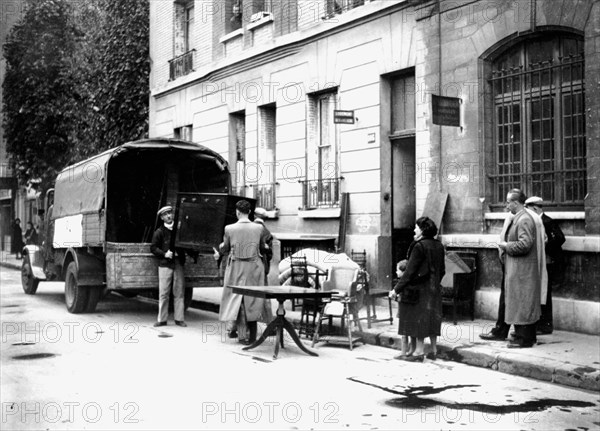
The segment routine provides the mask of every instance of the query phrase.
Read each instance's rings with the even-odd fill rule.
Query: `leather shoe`
[[[238,334],[236,330],[233,330],[229,331],[227,335],[229,339],[230,338],[232,339],[234,338],[238,338]]]
[[[187,327],[188,325],[184,322],[186,321],[179,321],[175,320],[175,324],[178,326],[183,327]]]
[[[492,332],[488,333],[479,335],[480,338],[487,341],[504,341],[506,338],[506,336],[500,336]]]
[[[153,326],[156,327],[166,326],[167,324],[167,322],[165,321],[157,321],[159,322],[155,322]]]
[[[238,340],[238,344],[239,343],[245,346],[248,346],[254,343],[247,339],[240,339],[242,340]]]
[[[437,354],[432,352],[428,352],[430,353],[427,353],[426,358],[430,360],[436,360],[437,358]]]
[[[423,354],[419,354],[421,355],[413,355],[404,357],[403,360],[410,362],[423,362],[424,360],[425,355]]]

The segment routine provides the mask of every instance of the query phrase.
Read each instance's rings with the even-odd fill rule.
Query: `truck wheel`
[[[21,271],[21,277],[22,285],[23,289],[26,294],[33,295],[36,293],[39,283],[39,279],[35,278],[33,274],[29,258],[29,256],[23,256],[23,261]]]
[[[187,288],[189,289],[185,289],[184,294],[184,310],[187,310],[190,306],[192,302],[193,294],[193,289],[191,288]]]
[[[76,262],[70,262],[67,268],[65,278],[65,301],[68,311],[75,314],[83,312],[87,305],[88,301],[89,291],[87,288],[83,288],[78,285],[78,274]]]
[[[91,286],[87,288],[88,292],[88,300],[84,310],[87,313],[91,313],[95,311],[98,302],[101,296],[103,290],[103,286]]]

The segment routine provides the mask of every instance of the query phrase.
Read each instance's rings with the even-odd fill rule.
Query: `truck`
[[[34,296],[41,281],[64,281],[66,309],[71,313],[93,312],[101,298],[109,292],[116,292],[127,297],[142,295],[158,298],[158,260],[150,251],[152,236],[160,221],[156,214],[163,205],[172,204],[175,208],[175,247],[184,248],[192,257],[185,264],[185,306],[190,306],[194,287],[222,286],[222,273],[214,259],[212,247],[218,245],[222,238],[224,226],[235,221],[235,202],[243,197],[230,195],[231,177],[227,162],[220,154],[202,145],[177,139],[146,139],[126,143],[63,169],[57,176],[53,189],[49,189],[45,197],[42,233],[43,242],[39,245],[28,245],[24,248],[21,275],[23,291]]]

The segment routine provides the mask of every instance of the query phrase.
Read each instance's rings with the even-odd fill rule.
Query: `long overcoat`
[[[542,262],[544,253],[542,239],[540,248],[540,238],[544,237],[540,229],[543,225],[537,221],[531,213],[524,209],[515,215],[506,232],[505,239],[507,243],[505,258],[505,323],[523,325],[532,324],[539,320],[541,309],[540,307],[543,281],[542,266],[545,271],[545,266]]]
[[[265,248],[262,234],[263,230],[262,226],[243,218],[234,224],[225,227],[224,240],[220,247],[220,253],[227,254],[227,264],[224,277],[224,286],[221,301],[219,320],[224,321],[235,321],[243,301],[247,321],[256,321],[261,320],[268,323],[272,318],[271,302],[264,299],[235,294],[229,286],[235,285],[244,286],[264,286],[264,267],[260,250]]]
[[[442,316],[442,303],[440,287],[441,280],[445,273],[445,250],[440,241],[429,238],[424,238],[412,244],[408,254],[407,266],[394,289],[399,294],[406,286],[412,283],[419,292],[419,298],[417,304],[407,304],[400,302],[398,310],[399,325],[398,334],[422,338],[440,335]],[[412,281],[417,277],[425,262],[426,266],[428,261],[430,271],[427,279],[416,284]]]

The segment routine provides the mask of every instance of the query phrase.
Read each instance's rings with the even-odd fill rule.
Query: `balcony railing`
[[[195,49],[191,50],[169,61],[170,73],[170,79],[171,81],[188,74],[194,71],[194,61]]]
[[[331,208],[340,206],[340,183],[343,177],[335,178],[317,180],[300,180],[302,187],[302,209]]]
[[[276,210],[276,187],[278,183],[268,183],[266,184],[260,184],[250,185],[252,191],[252,195],[257,201],[256,206],[261,207],[268,211]]]

